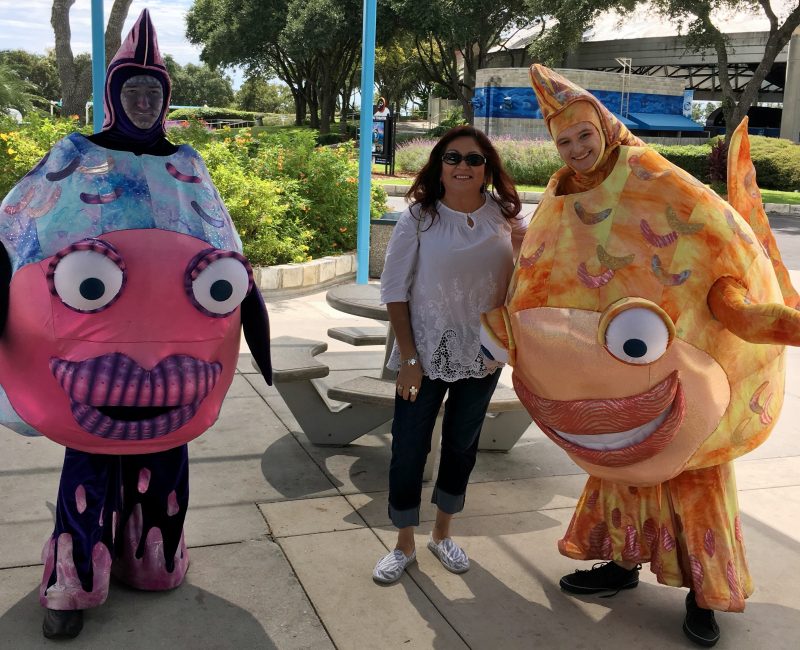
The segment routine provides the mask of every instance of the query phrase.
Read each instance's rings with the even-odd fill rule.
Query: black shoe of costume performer
[[[44,636],[49,639],[74,638],[80,634],[83,626],[83,610],[60,610],[46,609],[42,627]]]
[[[712,647],[717,643],[720,637],[720,630],[715,620],[714,611],[709,609],[702,608],[697,605],[694,592],[690,590],[686,597],[686,614],[683,625],[683,630],[685,634],[690,640],[699,645],[707,647]]]
[[[611,590],[615,594],[621,590],[635,588],[639,582],[639,571],[641,564],[630,570],[625,569],[613,562],[597,563],[589,570],[578,570],[561,578],[560,583],[561,589],[574,594],[592,594]]]

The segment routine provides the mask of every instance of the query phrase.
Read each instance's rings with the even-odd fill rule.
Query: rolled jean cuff
[[[405,528],[409,526],[419,526],[419,506],[404,510],[396,510],[389,502],[388,507],[388,514],[393,524],[397,528]]]
[[[434,487],[430,503],[434,503],[442,511],[448,514],[455,514],[463,510],[465,502],[465,494],[457,495],[452,495],[447,493],[437,486]]]

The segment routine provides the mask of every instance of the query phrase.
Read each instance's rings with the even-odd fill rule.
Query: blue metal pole
[[[374,82],[376,17],[376,0],[364,0],[363,8],[361,94],[358,199],[357,246],[357,264],[356,283],[365,285],[368,281],[369,254],[371,179],[372,157],[371,147],[373,122],[372,105]]]
[[[91,7],[92,39],[92,74],[93,96],[93,127],[95,132],[101,132],[104,118],[103,96],[104,98],[106,64],[105,59],[105,45],[104,38],[105,26],[103,6],[103,0],[92,0]]]

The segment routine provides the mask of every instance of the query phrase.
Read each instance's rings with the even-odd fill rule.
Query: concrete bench
[[[327,332],[328,336],[334,339],[339,340],[354,346],[379,345],[385,345],[387,338],[387,327],[342,327],[340,328],[330,328]]]
[[[502,385],[497,387],[492,397],[482,429],[479,442],[479,449],[483,451],[507,451],[511,449],[531,423],[531,418],[518,399],[513,389]],[[395,380],[366,376],[362,376],[336,385],[328,390],[328,398],[350,403],[393,408],[395,397]],[[437,451],[429,455],[423,476],[425,480],[431,480],[434,465],[440,442],[443,408],[438,417],[430,449]]]
[[[291,337],[278,337],[270,341],[271,357],[274,383],[284,383],[324,377],[330,373],[327,366],[314,358],[327,350],[327,344],[320,341]],[[253,366],[258,369],[254,359]]]
[[[327,344],[320,341],[285,336],[271,339],[271,352],[273,371],[273,383],[310,442],[319,445],[345,445],[367,433],[387,430],[393,416],[393,406],[342,403],[332,402],[327,395],[328,386],[321,380],[330,374],[329,367],[314,358],[327,350]]]

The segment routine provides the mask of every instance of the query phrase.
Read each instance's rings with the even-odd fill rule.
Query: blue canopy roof
[[[618,113],[613,111],[610,111],[614,116],[617,119],[625,126],[630,129],[631,128],[639,128],[639,125],[635,122],[626,117],[625,117]]]
[[[635,121],[633,128],[645,130],[684,131],[703,131],[704,127],[691,120],[682,115],[653,113],[630,113],[629,117]]]

